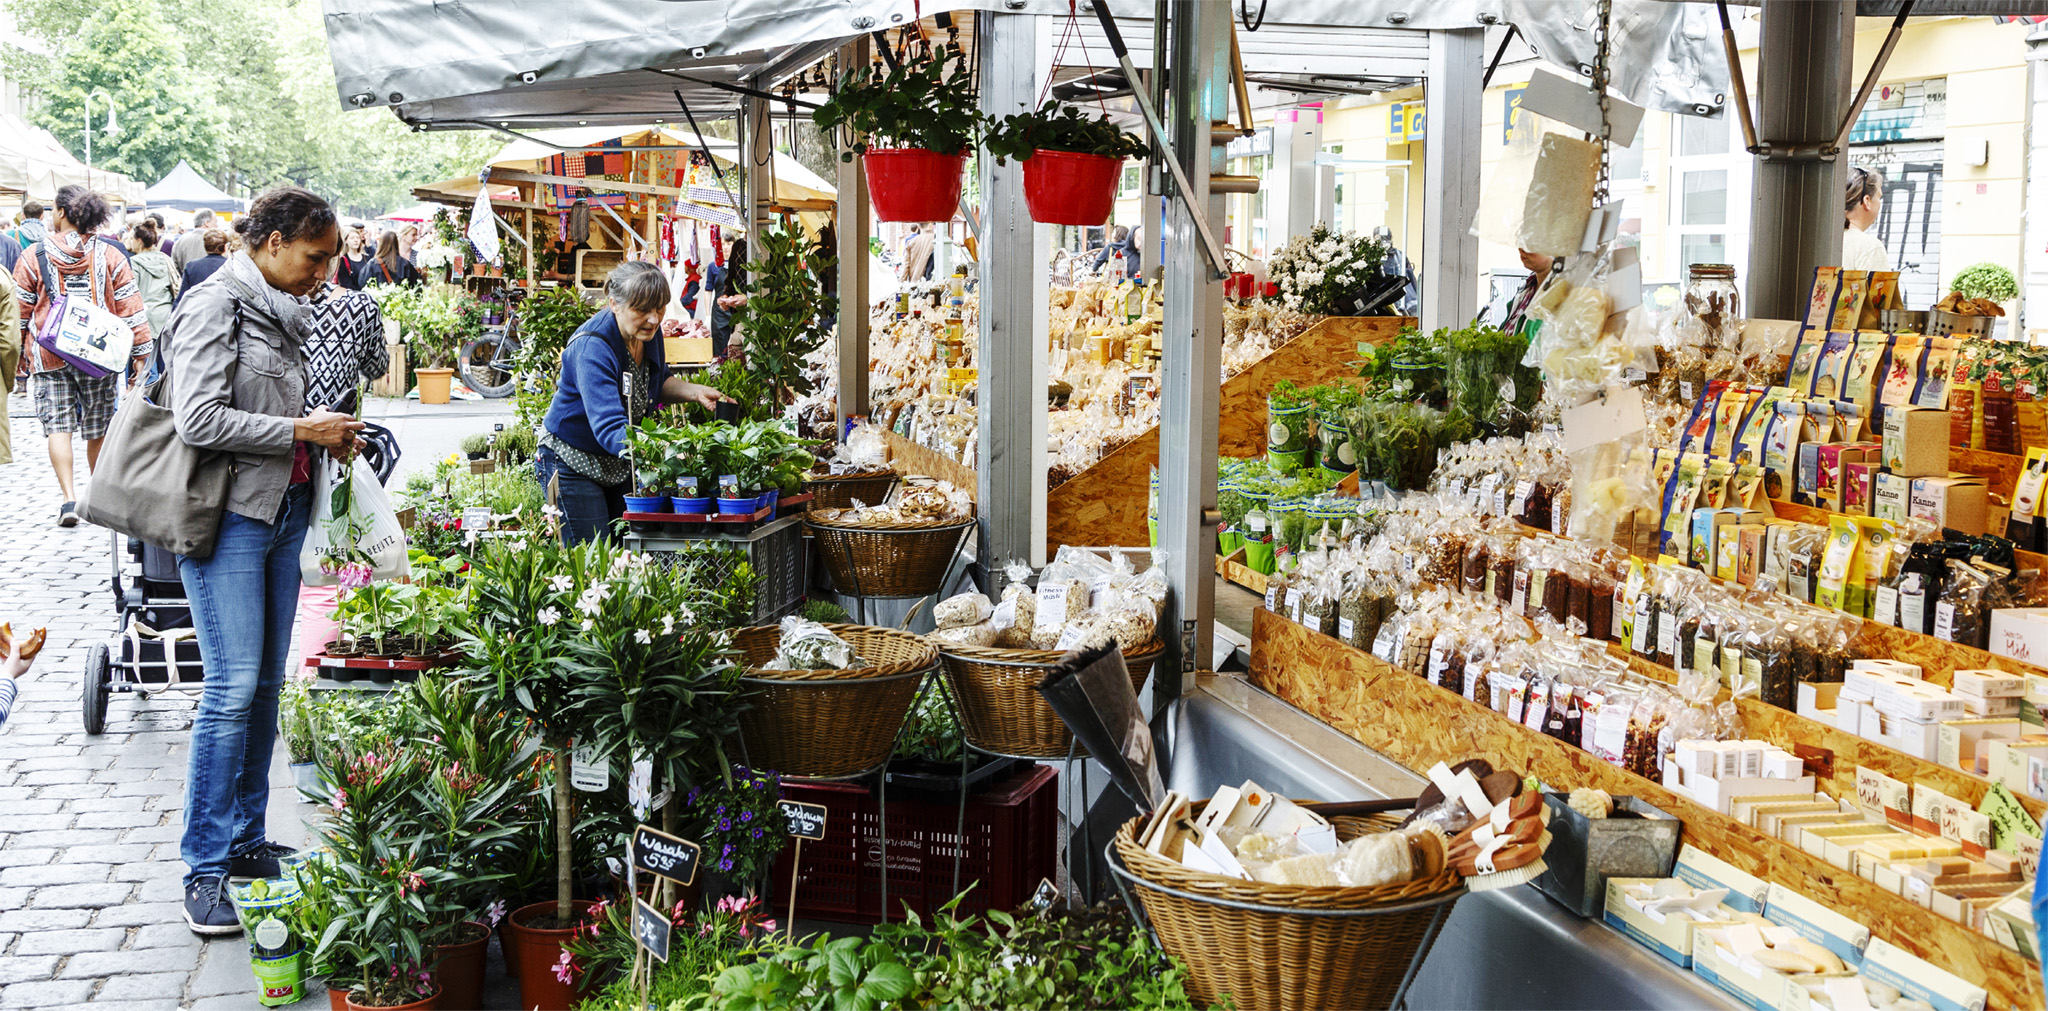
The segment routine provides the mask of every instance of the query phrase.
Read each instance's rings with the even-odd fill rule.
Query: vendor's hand
[[[719,297],[716,301],[718,307],[729,311],[736,308],[747,304],[749,296],[744,293]]]
[[[294,421],[294,440],[310,442],[331,450],[351,452],[361,444],[356,434],[365,428],[365,424],[350,415],[332,412],[326,404],[312,410],[306,417]]]
[[[736,401],[712,387],[694,383],[683,383],[682,402],[700,406],[707,410],[715,411],[717,403],[736,403]]]

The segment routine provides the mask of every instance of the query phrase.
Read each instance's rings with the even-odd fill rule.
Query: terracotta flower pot
[[[442,992],[438,987],[434,993],[426,997],[400,1005],[367,1005],[359,1004],[350,999],[346,1001],[347,1011],[438,1011],[441,1005]]]
[[[421,404],[449,404],[453,369],[422,368],[415,369]]]
[[[1112,213],[1118,183],[1124,163],[1122,159],[1085,153],[1053,150],[1038,150],[1022,163],[1026,204],[1032,219],[1038,222],[1092,227],[1102,225]]]
[[[349,1011],[350,1006],[347,999],[348,990],[345,983],[338,988],[330,985],[326,992],[330,1001],[331,1011]]]
[[[436,946],[437,961],[434,967],[435,980],[441,985],[441,1005],[450,1009],[480,1008],[488,948],[491,932],[487,925],[474,921],[466,921],[461,925],[466,931],[467,940]]]
[[[949,221],[956,214],[964,183],[965,152],[949,154],[914,148],[868,148],[863,158],[873,213],[882,222],[920,222]]]
[[[519,984],[521,1007],[546,1011],[566,1011],[584,995],[582,982],[564,983],[554,974],[563,943],[575,936],[576,928],[540,929],[525,925],[532,921],[552,916],[557,905],[552,899],[522,907],[506,917],[504,939],[510,942],[505,949],[507,962]],[[580,919],[593,903],[587,900],[576,900],[572,905],[572,914]]]

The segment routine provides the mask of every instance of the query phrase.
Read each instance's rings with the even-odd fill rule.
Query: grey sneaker
[[[58,521],[59,526],[65,528],[71,528],[76,526],[79,520],[75,510],[76,506],[75,501],[67,501],[62,504]]]
[[[184,918],[193,933],[203,936],[225,936],[240,933],[242,929],[237,913],[227,893],[226,876],[204,876],[187,886],[183,907]]]

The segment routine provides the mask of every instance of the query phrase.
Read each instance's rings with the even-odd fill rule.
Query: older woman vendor
[[[572,544],[610,535],[613,523],[625,514],[624,496],[630,489],[633,469],[625,456],[627,430],[661,404],[696,403],[708,408],[727,398],[711,387],[689,382],[671,373],[663,358],[660,327],[670,295],[667,281],[653,264],[627,261],[611,274],[605,288],[608,306],[582,325],[566,344],[558,386],[545,418],[535,465],[538,478],[563,514],[563,538]]]

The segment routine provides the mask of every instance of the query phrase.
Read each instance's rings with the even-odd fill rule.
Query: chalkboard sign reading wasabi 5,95
[[[636,896],[633,911],[633,935],[635,940],[651,954],[653,958],[664,963],[668,961],[671,929],[671,923],[668,917]]]
[[[796,839],[822,840],[825,836],[827,809],[824,805],[790,800],[779,800],[779,806],[787,821],[788,834]]]
[[[699,844],[669,835],[646,825],[640,825],[635,828],[631,841],[632,864],[638,869],[664,877],[686,886],[694,881],[701,852]]]

